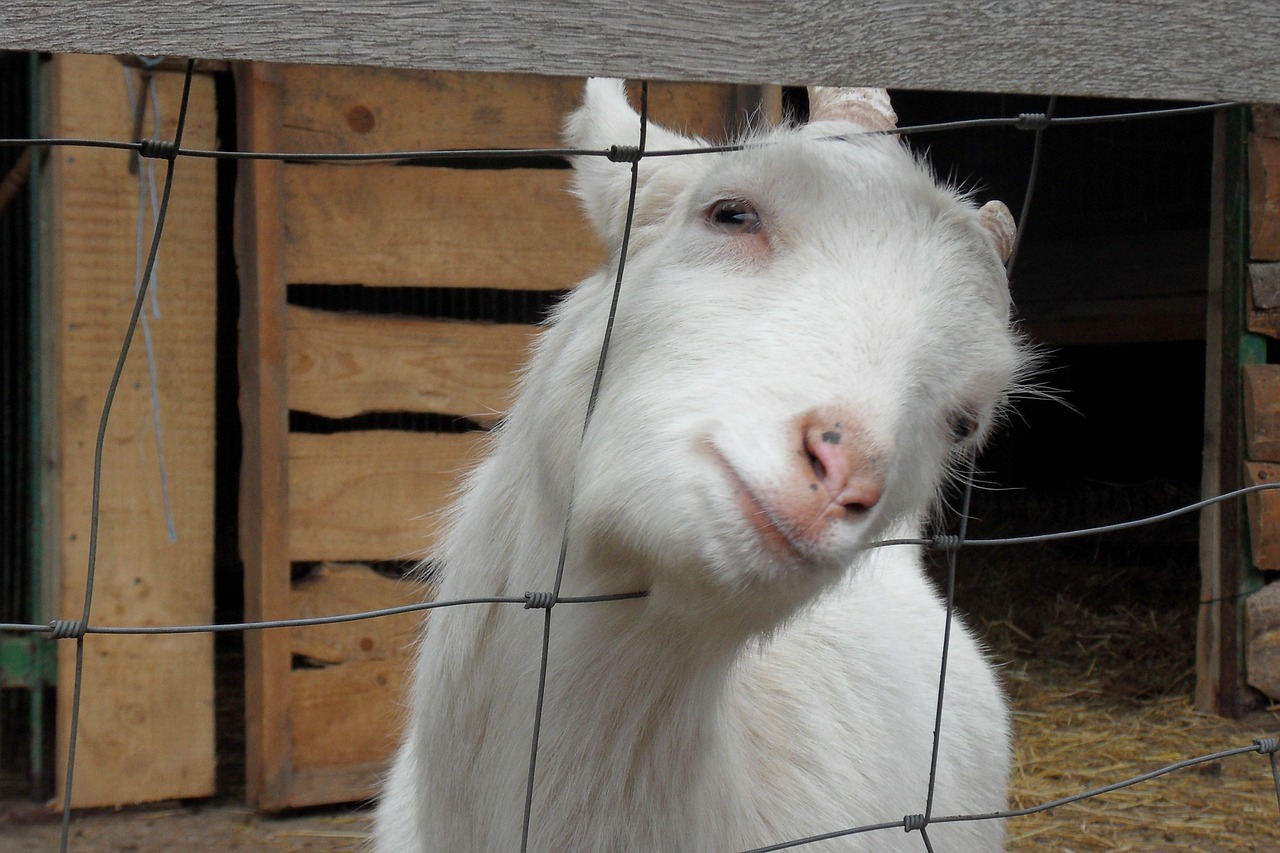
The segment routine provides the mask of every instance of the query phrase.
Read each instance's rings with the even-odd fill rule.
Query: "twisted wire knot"
[[[923,814],[913,814],[904,816],[903,823],[904,832],[920,831],[924,829],[928,822],[926,818]]]
[[[931,538],[931,547],[936,550],[949,551],[958,550],[962,543],[961,537],[954,534],[937,534]]]
[[[146,139],[139,139],[138,155],[142,157],[171,160],[176,158],[178,151],[177,143],[168,140]]]
[[[50,622],[51,631],[50,639],[79,639],[87,633],[87,623],[82,620],[67,620],[55,619]]]
[[[640,149],[636,146],[616,145],[612,145],[608,151],[607,158],[612,162],[623,162],[634,163],[639,161],[641,157]]]
[[[550,609],[556,602],[556,596],[554,592],[524,592],[525,602],[524,609]]]
[[[1021,113],[1016,119],[1013,125],[1016,129],[1033,131],[1042,130],[1049,128],[1051,121],[1045,113]]]
[[[1254,739],[1253,743],[1260,754],[1275,754],[1280,746],[1280,739],[1273,738],[1260,738]]]

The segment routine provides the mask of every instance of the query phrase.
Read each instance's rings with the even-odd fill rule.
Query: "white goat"
[[[570,518],[563,595],[650,591],[646,599],[555,607],[529,846],[538,851],[731,851],[924,812],[945,612],[913,546],[864,547],[880,538],[917,536],[952,469],[983,440],[1022,367],[1002,262],[1013,233],[1008,210],[995,201],[981,210],[935,180],[894,137],[858,134],[892,122],[886,95],[816,92],[811,123],[758,135],[741,151],[642,159],[633,233],[599,402],[584,438],[581,432],[613,289],[631,167],[588,156],[576,160],[576,190],[613,259],[567,296],[542,334],[508,417],[458,500],[442,550],[441,599],[551,590],[566,522]],[[519,848],[544,614],[510,604],[434,610],[418,652],[405,738],[377,813],[378,851],[511,851]],[[953,632],[933,815],[988,813],[1005,807],[1009,734],[1002,692],[971,635],[958,623]],[[568,125],[569,144],[591,150],[637,143],[639,121],[616,81],[592,81]],[[939,851],[994,851],[1002,846],[1000,821],[931,824],[928,835]],[[823,850],[922,850],[918,835],[895,830],[849,836],[814,847]],[[651,151],[705,145],[651,125],[646,144]]]

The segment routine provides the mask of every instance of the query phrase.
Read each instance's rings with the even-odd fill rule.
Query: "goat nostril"
[[[817,478],[819,483],[825,483],[827,478],[827,470],[820,457],[806,447],[806,453],[808,460],[813,472]]]

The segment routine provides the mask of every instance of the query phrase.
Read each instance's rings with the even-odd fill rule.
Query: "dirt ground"
[[[1194,519],[1184,523],[1103,540],[1097,538],[1059,545],[961,551],[957,585],[957,602],[998,658],[1014,710],[1017,744],[1010,797],[1012,808],[1030,806],[1114,782],[1191,757],[1250,744],[1254,738],[1280,736],[1280,708],[1261,708],[1239,721],[1196,714],[1191,703],[1198,590]],[[1150,851],[1174,849],[1212,853],[1280,850],[1280,804],[1267,757],[1251,753],[1185,770],[1111,794],[1007,823],[1009,851]],[[224,770],[226,796],[217,800],[75,814],[69,849],[89,853],[146,853],[177,850],[358,851],[367,835],[371,813],[349,805],[278,817],[259,814],[243,806],[233,759]],[[59,818],[39,804],[13,797],[0,800],[0,852],[41,853],[58,850]],[[1144,494],[1142,506],[1114,506],[1119,517],[1132,517],[1164,508]],[[1012,531],[977,527],[970,535],[1003,535]],[[1034,506],[1021,508],[1038,525]],[[235,719],[234,701],[224,710]]]
[[[148,853],[152,851],[271,851],[275,853],[300,853],[304,851],[358,851],[368,834],[369,813],[347,809],[328,810],[281,817],[264,816],[246,807],[228,802],[177,804],[75,813],[71,826],[69,850],[85,853]],[[23,804],[10,800],[0,805],[0,849],[7,853],[47,853],[59,850],[61,831],[60,818],[37,804]]]

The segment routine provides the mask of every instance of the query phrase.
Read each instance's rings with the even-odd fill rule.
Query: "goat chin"
[[[567,529],[562,591],[569,596],[648,590],[645,599],[555,606],[549,640],[547,679],[528,832],[533,851],[722,850],[749,848],[923,812],[928,791],[945,609],[924,578],[917,547],[866,547],[878,539],[916,536],[951,472],[988,437],[1026,368],[1025,348],[1014,330],[1002,259],[1012,241],[1012,220],[999,202],[981,208],[938,181],[893,138],[858,133],[893,119],[886,97],[823,93],[814,123],[750,136],[737,151],[641,159],[636,190],[633,233],[604,375],[585,436],[582,430],[610,306],[631,181],[630,166],[587,155],[575,161],[575,191],[614,260],[567,295],[541,334],[510,413],[453,508],[441,552],[440,599],[551,589]],[[376,814],[378,851],[511,850],[520,846],[545,614],[500,604],[434,610],[418,648],[402,742]],[[933,807],[935,815],[990,813],[1005,807],[1009,743],[1008,711],[991,667],[961,622],[952,633]],[[573,148],[601,150],[637,139],[639,119],[615,81],[591,81],[566,133]],[[929,835],[940,850],[989,852],[1003,846],[1000,821],[931,825]],[[828,841],[830,850],[919,850],[920,839],[896,829]],[[705,145],[652,125],[645,144],[652,151]]]

